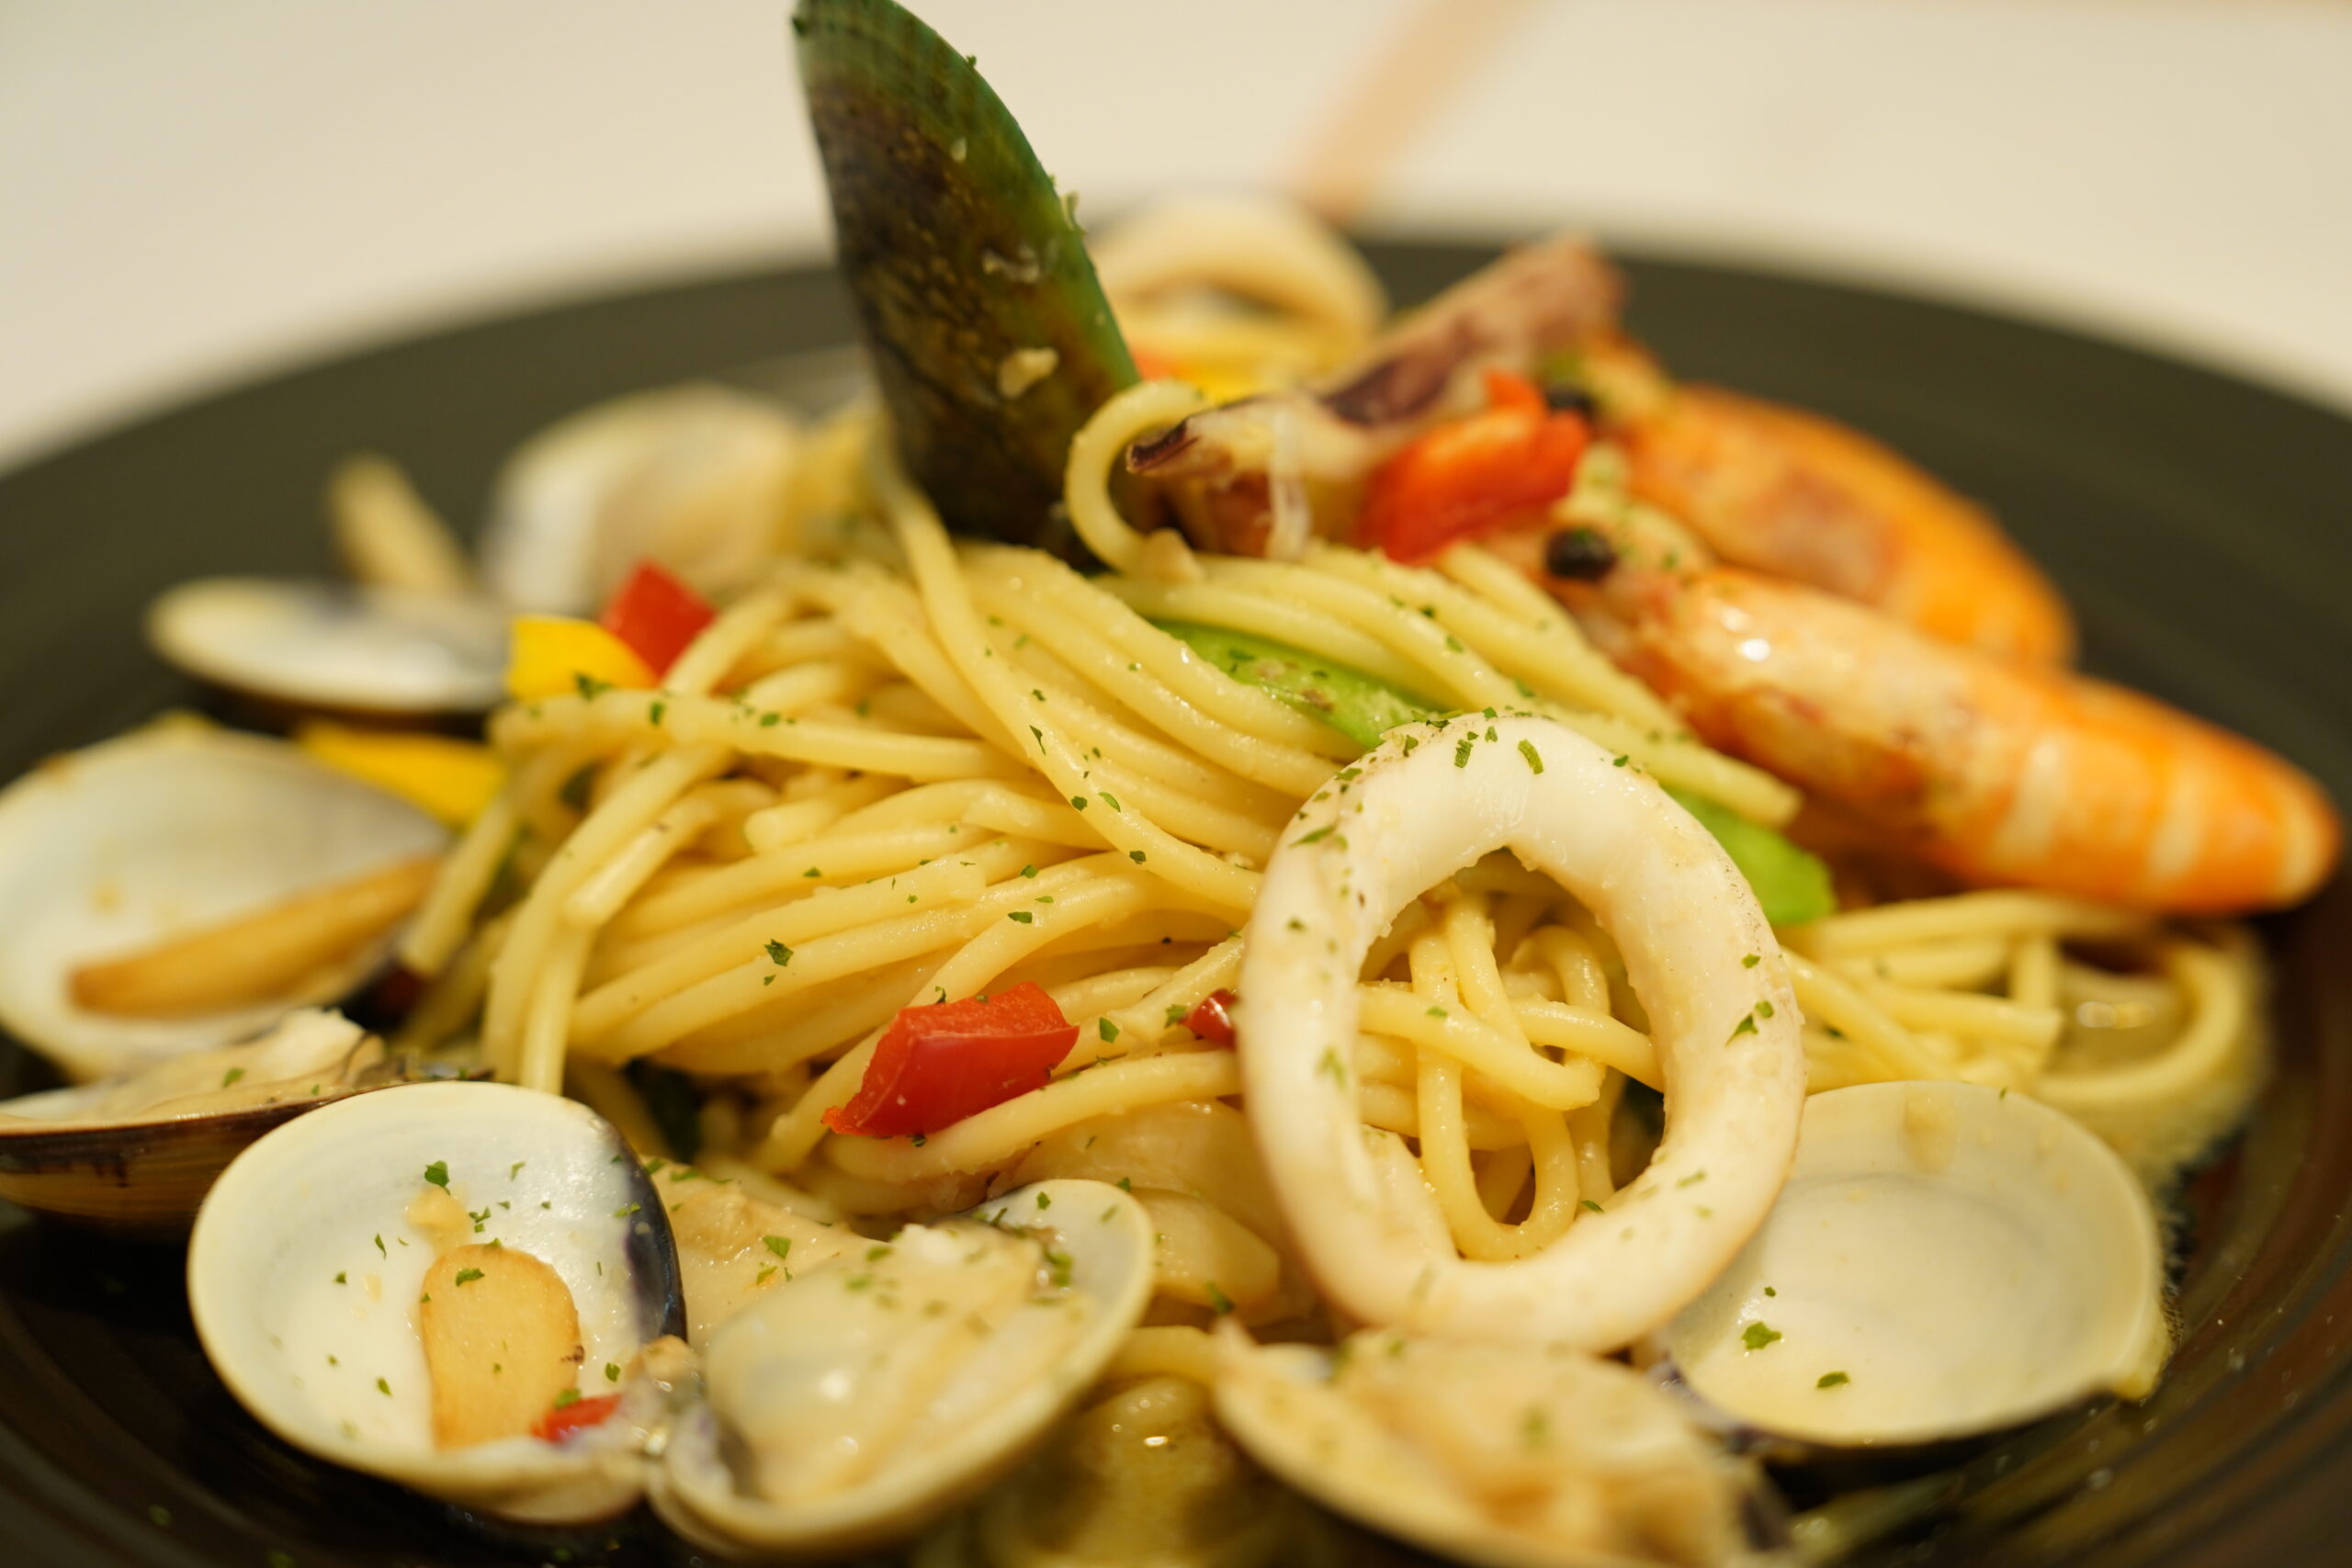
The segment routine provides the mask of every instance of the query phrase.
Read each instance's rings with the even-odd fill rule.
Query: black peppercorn
[[[1555,412],[1575,412],[1592,422],[1597,418],[1597,402],[1591,392],[1584,387],[1569,382],[1553,382],[1543,388],[1543,395],[1547,408]]]
[[[1610,540],[1590,527],[1572,527],[1552,534],[1545,543],[1544,568],[1553,576],[1577,581],[1596,581],[1606,576],[1617,565],[1617,554]]]

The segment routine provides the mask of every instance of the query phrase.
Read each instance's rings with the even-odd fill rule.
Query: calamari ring
[[[1304,807],[1265,871],[1239,977],[1239,1047],[1250,1119],[1277,1197],[1312,1270],[1330,1296],[1359,1319],[1442,1337],[1613,1349],[1661,1325],[1701,1292],[1747,1240],[1772,1203],[1792,1160],[1806,1081],[1797,1009],[1771,931],[1746,882],[1714,840],[1648,777],[1554,720],[1476,716],[1406,727]],[[1650,1168],[1598,1214],[1588,1214],[1541,1252],[1508,1262],[1478,1262],[1435,1249],[1384,1193],[1360,1118],[1351,1061],[1358,1025],[1357,975],[1373,942],[1410,899],[1454,872],[1506,846],[1583,901],[1614,939],[1649,1018],[1666,1083],[1667,1129]]]

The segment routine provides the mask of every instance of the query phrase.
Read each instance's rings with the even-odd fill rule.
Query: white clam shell
[[[683,1332],[682,1294],[662,1205],[615,1130],[582,1105],[510,1085],[462,1082],[408,1086],[349,1099],[286,1123],[238,1156],[214,1187],[196,1222],[188,1258],[188,1296],[198,1336],[214,1368],[243,1404],[279,1437],[316,1456],[469,1507],[531,1522],[580,1522],[624,1512],[642,1493],[641,1434],[622,1416],[583,1438],[558,1446],[522,1437],[445,1452],[432,1444],[429,1380],[415,1316],[422,1280],[435,1252],[406,1217],[430,1164],[442,1162],[459,1201],[490,1210],[481,1236],[530,1253],[560,1273],[578,1309],[584,1348],[582,1391],[596,1392],[598,1367],[625,1366],[655,1337]]]
[[[723,1458],[729,1440],[711,1407],[692,1413],[672,1435],[650,1490],[655,1510],[681,1534],[717,1551],[771,1560],[838,1555],[907,1539],[1008,1472],[1099,1377],[1144,1309],[1152,1280],[1152,1236],[1142,1207],[1117,1187],[1072,1179],[1025,1186],[982,1205],[974,1213],[1007,1228],[1026,1227],[1069,1259],[1069,1292],[1086,1303],[1086,1317],[1043,1376],[1028,1377],[951,1426],[953,1437],[914,1457],[883,1457],[862,1481],[836,1493],[784,1505],[747,1495]],[[829,1321],[793,1311],[786,1292],[836,1289],[839,1272],[856,1266],[845,1259],[775,1292],[721,1328],[703,1353],[714,1379],[737,1367],[767,1387],[826,1390],[828,1368],[863,1365],[876,1353],[849,1315]],[[723,1344],[732,1334],[761,1335],[758,1314],[789,1312],[790,1336],[774,1336],[749,1366]],[[897,1308],[908,1324],[918,1320],[918,1303]],[[839,1386],[854,1386],[845,1371]]]
[[[323,582],[254,578],[214,578],[183,583],[157,598],[146,618],[149,639],[160,656],[199,680],[297,707],[390,714],[485,712],[503,698],[506,616],[490,601]]]
[[[592,614],[640,557],[658,561],[706,593],[726,591],[753,577],[773,558],[786,517],[792,470],[799,447],[798,429],[783,411],[757,398],[712,384],[690,384],[634,394],[581,411],[541,432],[516,450],[501,471],[481,547],[483,579],[499,598],[516,609],[567,615]]]
[[[1781,1561],[1752,1542],[1760,1484],[1753,1467],[1728,1456],[1674,1398],[1626,1366],[1566,1348],[1430,1341],[1386,1331],[1358,1334],[1340,1351],[1305,1345],[1255,1346],[1230,1323],[1220,1329],[1216,1393],[1219,1422],[1262,1467],[1336,1512],[1453,1560],[1501,1568],[1623,1568],[1665,1562],[1725,1568]]]
[[[124,1018],[94,1013],[74,1005],[68,976],[81,964],[133,951],[185,930],[243,914],[444,846],[446,829],[407,802],[317,763],[287,743],[194,724],[162,724],[48,762],[0,792],[0,1023],[79,1081],[133,1070],[165,1056],[253,1037],[297,1007],[336,999],[382,962],[381,947],[356,954],[345,971],[321,977],[311,992],[253,1007],[183,1019]]]
[[[1765,1225],[1709,1291],[1676,1319],[1664,1337],[1681,1376],[1700,1396],[1737,1420],[1779,1436],[1832,1447],[1918,1443],[2001,1429],[2109,1392],[2135,1396],[2153,1385],[2168,1345],[2158,1227],[2143,1190],[2119,1156],[2075,1122],[2029,1098],[1962,1083],[1900,1082],[1848,1087],[1808,1100],[1794,1168]]]

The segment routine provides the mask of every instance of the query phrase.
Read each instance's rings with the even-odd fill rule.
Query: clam
[[[50,761],[0,792],[0,1023],[79,1081],[135,1070],[165,1057],[251,1038],[295,1009],[346,997],[386,962],[393,920],[419,895],[447,835],[430,817],[398,798],[317,763],[286,742],[170,721]],[[162,948],[191,931],[211,933]]]
[[[892,1241],[837,1258],[770,1292],[722,1325],[702,1349],[707,1401],[688,1408],[671,1435],[651,1486],[655,1511],[683,1536],[715,1551],[766,1558],[842,1555],[912,1536],[1011,1470],[1100,1376],[1145,1308],[1152,1280],[1152,1235],[1140,1205],[1114,1186],[1090,1180],[1051,1180],[1010,1191],[963,1218],[903,1228]]]
[[[582,1105],[511,1086],[464,1082],[406,1086],[327,1106],[264,1136],[230,1165],[198,1215],[187,1262],[190,1303],[205,1352],[235,1397],[277,1435],[312,1454],[467,1507],[529,1523],[580,1523],[622,1512],[644,1494],[681,1535],[723,1554],[770,1559],[835,1554],[912,1535],[1013,1467],[1099,1376],[1143,1310],[1152,1280],[1150,1224],[1133,1198],[1102,1182],[1050,1180],[1008,1193],[972,1214],[906,1228],[887,1244],[789,1227],[763,1237],[749,1279],[706,1280],[700,1311],[707,1343],[690,1349],[678,1245],[653,1182],[615,1130]],[[733,1230],[771,1222],[753,1204],[720,1201],[695,1223],[707,1277],[734,1258]],[[713,1207],[707,1191],[679,1207]]]
[[[707,595],[722,595],[758,576],[785,541],[799,432],[785,411],[761,399],[717,385],[695,383],[632,394],[573,413],[529,439],[510,457],[500,472],[480,550],[485,584],[509,608],[548,614],[593,615],[639,559],[654,559]]]
[[[233,577],[197,580],[169,590],[153,604],[147,616],[148,639],[162,658],[201,681],[266,703],[297,709],[411,716],[484,712],[500,701],[505,659],[506,618],[498,606],[483,599],[322,581]]]
[[[1333,1349],[1302,1345],[1255,1347],[1237,1325],[1220,1329],[1216,1406],[1222,1424],[1258,1463],[1338,1513],[1451,1559],[1504,1568],[1600,1568],[1659,1562],[1716,1568],[1781,1560],[1767,1538],[1778,1533],[1775,1511],[1753,1465],[1730,1456],[1677,1400],[1629,1367],[1571,1348],[1430,1340],[1387,1330],[1363,1331]]]
[[[321,1104],[363,1089],[399,1082],[417,1068],[388,1057],[381,1042],[334,1011],[305,1010],[289,1015],[254,1042],[170,1057],[133,1075],[0,1101],[0,1197],[59,1218],[130,1235],[167,1235],[185,1230],[215,1179],[237,1153],[274,1127]]]
[[[683,1296],[662,1207],[616,1131],[580,1104],[508,1085],[458,1082],[412,1085],[348,1099],[290,1122],[254,1143],[222,1173],[196,1220],[188,1258],[188,1294],[197,1331],[213,1367],[241,1403],[277,1435],[311,1454],[469,1508],[532,1523],[581,1523],[625,1512],[641,1494],[643,1427],[662,1403],[651,1383],[627,1379],[650,1344],[684,1331]]]
[[[2115,1152],[2065,1115],[2026,1097],[1962,1083],[1897,1082],[1857,1086],[1817,1094],[1806,1103],[1794,1168],[1766,1223],[1713,1285],[1670,1324],[1663,1341],[1681,1379],[1705,1402],[1742,1426],[1813,1449],[1843,1449],[1922,1444],[1996,1432],[2107,1393],[2136,1398],[2153,1387],[2168,1348],[2159,1230],[2144,1191]]]

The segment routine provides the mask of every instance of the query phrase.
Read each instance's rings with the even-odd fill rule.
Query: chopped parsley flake
[[[1598,1202],[1588,1198],[1580,1200],[1581,1207],[1594,1213],[1600,1213],[1604,1212],[1601,1205]]]
[[[1034,864],[1025,864],[1017,874],[1024,878],[1035,878],[1038,874],[1038,868]]]
[[[1783,1337],[1781,1334],[1759,1320],[1748,1323],[1742,1332],[1741,1338],[1747,1348],[1752,1351],[1763,1348]]]
[[[1034,924],[1034,914],[1029,911],[1012,911],[1008,914],[1008,919],[1017,923],[1026,924]]]
[[[1816,1388],[1826,1390],[1848,1384],[1851,1380],[1845,1371],[1832,1371],[1823,1374],[1816,1382]]]
[[[460,1287],[484,1277],[480,1269],[466,1268],[459,1270],[455,1279],[455,1284]]]
[[[1746,955],[1741,961],[1743,968],[1754,968],[1760,963],[1760,954],[1752,953]]]
[[[1517,748],[1533,774],[1540,775],[1544,772],[1544,764],[1536,748],[1531,740],[1521,739]]]
[[[1218,1315],[1230,1314],[1235,1309],[1235,1304],[1215,1281],[1206,1281],[1204,1287],[1212,1309]]]
[[[640,1205],[636,1203],[630,1203],[614,1212],[614,1217],[619,1218],[630,1216],[639,1212]]]
[[[1757,1005],[1755,1010],[1757,1016],[1768,1020],[1774,1016],[1774,1009],[1772,1003],[1768,1000],[1761,1000]]]
[[[1098,1034],[1104,1043],[1116,1042],[1121,1032],[1117,1024],[1106,1015],[1098,1019]]]
[[[1132,1192],[1133,1187],[1131,1177],[1122,1176],[1116,1184],[1123,1192]]]
[[[447,1190],[449,1185],[447,1167],[445,1161],[435,1161],[424,1168],[424,1179],[426,1182]]]
[[[763,1246],[780,1259],[787,1259],[792,1243],[790,1238],[771,1235],[763,1237]]]
[[[584,672],[575,672],[573,677],[575,687],[582,699],[592,701],[603,692],[612,689],[610,682],[600,680]]]
[[[509,1176],[510,1181],[514,1180],[527,1161],[519,1160],[511,1164]]]
[[[788,966],[792,954],[792,950],[783,944],[780,941],[771,940],[765,945],[764,950],[772,962],[779,967]]]
[[[1145,851],[1138,849],[1128,852],[1131,861],[1138,864],[1146,863],[1147,855]]]
[[[1294,841],[1294,847],[1317,842],[1330,836],[1336,830],[1336,824],[1327,824],[1326,826],[1305,834]]]
[[[1736,1026],[1732,1030],[1730,1038],[1736,1038],[1742,1034],[1753,1034],[1758,1032],[1758,1024],[1753,1012],[1742,1018]]]
[[[376,1386],[380,1393],[390,1397],[391,1392],[387,1380],[380,1376],[376,1380]]]
[[[605,1368],[605,1375],[607,1382],[618,1382],[620,1375],[620,1369],[617,1364],[607,1362]]]
[[[245,1070],[241,1067],[231,1067],[224,1074],[220,1087],[223,1090],[230,1088],[245,1076]]]
[[[1457,742],[1454,757],[1454,766],[1458,769],[1465,767],[1473,750],[1473,740],[1466,737]]]
[[[556,1395],[553,1407],[559,1410],[566,1408],[579,1402],[582,1396],[576,1387],[561,1391]]]
[[[1035,1206],[1041,1210],[1050,1208],[1052,1201],[1050,1195],[1041,1190],[1035,1196]]]

